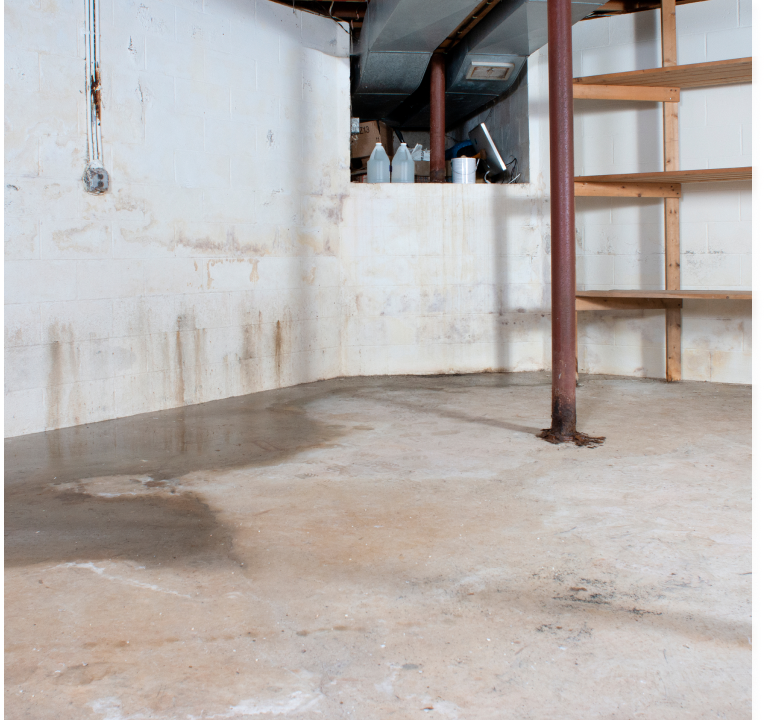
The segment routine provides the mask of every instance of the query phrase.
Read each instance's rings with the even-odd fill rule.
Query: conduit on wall
[[[100,0],[85,0],[85,26],[84,39],[86,67],[86,100],[88,104],[88,122],[87,126],[88,144],[88,162],[83,177],[85,188],[88,192],[99,194],[107,191],[109,186],[109,176],[103,165],[101,129],[101,88],[100,65]]]

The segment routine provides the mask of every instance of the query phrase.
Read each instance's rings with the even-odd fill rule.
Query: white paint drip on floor
[[[191,596],[174,591],[165,589],[153,584],[145,583],[131,579],[105,573],[105,568],[101,568],[95,565],[91,562],[85,563],[79,563],[71,562],[54,566],[52,569],[69,568],[75,568],[88,569],[102,577],[109,580],[126,584],[131,586],[186,598],[191,599]]]
[[[324,695],[318,690],[305,693],[301,691],[294,692],[288,697],[279,700],[259,701],[255,699],[245,699],[225,713],[212,715],[205,713],[199,716],[187,715],[187,720],[201,720],[205,718],[211,720],[218,718],[236,718],[244,716],[269,715],[284,715],[304,712],[312,709]],[[170,716],[139,713],[127,716],[123,714],[121,700],[116,697],[105,697],[89,703],[94,712],[102,715],[102,720],[170,720]]]
[[[102,720],[149,720],[154,716],[141,713],[134,714],[127,716],[123,715],[122,710],[122,704],[119,698],[115,697],[105,697],[87,704],[92,708],[94,712],[102,714]]]
[[[283,715],[311,710],[323,696],[317,692],[304,693],[300,691],[295,691],[288,698],[272,701],[258,701],[254,699],[248,699],[231,708],[231,712],[221,717],[234,717],[238,715],[251,716],[263,714]]]

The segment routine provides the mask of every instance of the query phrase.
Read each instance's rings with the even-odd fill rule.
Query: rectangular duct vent
[[[465,79],[473,80],[504,81],[508,79],[515,67],[515,63],[503,62],[472,61]]]

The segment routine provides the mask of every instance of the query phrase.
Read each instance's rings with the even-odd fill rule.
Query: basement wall
[[[86,159],[82,7],[57,0],[37,6],[10,0],[6,9],[6,435],[11,436],[201,402],[335,376],[549,369],[550,363],[550,308],[547,77],[546,48],[528,61],[529,183],[509,186],[367,185],[349,183],[349,70],[346,33],[333,22],[262,0],[207,0],[204,5],[163,0],[101,0],[104,91],[103,134],[112,188],[104,197],[85,194],[80,180]],[[660,206],[650,201],[587,201],[578,203],[579,287],[647,286],[661,282],[663,268],[655,227],[662,225]],[[693,207],[683,200],[682,221],[697,223],[698,251],[698,286],[744,287],[745,256],[750,254],[750,185],[704,195]],[[750,308],[698,302],[685,311],[683,346],[686,378],[750,383]],[[584,371],[662,377],[663,314],[624,313],[615,318],[582,318]],[[660,168],[660,118],[657,107],[616,109],[647,139],[630,160],[614,153],[633,149],[636,132],[610,145],[609,166],[583,128],[591,108],[576,107],[576,171],[602,172]],[[623,52],[633,66],[599,63],[588,74],[659,64],[641,46],[655,42],[651,27],[609,45],[614,20],[599,20],[574,27],[576,59]],[[608,44],[584,47],[579,27],[606,25]],[[725,221],[732,238],[720,246],[717,223]],[[601,225],[616,244],[596,245]],[[642,29],[644,14],[619,19]],[[727,261],[739,274],[712,275]],[[613,138],[621,120],[604,118]],[[686,8],[724,5],[728,0],[711,0]]]
[[[103,101],[102,132],[111,189],[101,197],[85,193],[81,178],[87,160],[84,50],[82,46],[84,3],[71,0],[6,3],[5,376],[6,435],[15,435],[168,408],[336,376],[340,363],[339,222],[349,160],[347,33],[333,21],[261,0],[140,0],[101,0]]]
[[[663,201],[659,199],[580,198],[576,199],[578,243],[577,281],[579,289],[664,289],[664,258]],[[751,182],[684,185],[680,205],[681,281],[682,289],[751,289]],[[662,104],[576,100],[575,105],[575,172],[579,175],[662,171]],[[679,111],[680,170],[752,165],[752,88],[749,84],[682,90]],[[682,324],[682,379],[750,384],[751,380],[751,301],[695,301],[684,301]],[[620,311],[616,313],[586,312],[579,316],[579,361],[582,372],[652,377],[665,377],[665,324],[663,311]],[[573,27],[574,75],[584,76],[661,66],[659,10],[579,23]],[[687,64],[752,56],[751,0],[709,0],[677,7],[678,64]]]

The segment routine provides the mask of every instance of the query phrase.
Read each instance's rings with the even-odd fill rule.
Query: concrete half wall
[[[103,65],[103,141],[112,189],[103,197],[85,194],[80,180],[87,158],[82,37],[83,11],[79,2],[52,0],[39,6],[9,0],[6,7],[6,183],[5,244],[6,436],[11,436],[197,403],[331,377],[352,375],[546,369],[550,365],[547,73],[544,49],[528,63],[529,183],[514,186],[360,185],[349,183],[349,70],[346,33],[336,23],[262,0],[210,0],[198,5],[160,0],[101,0]],[[750,309],[698,303],[685,314],[685,378],[750,383]],[[587,371],[659,377],[663,374],[660,318],[630,316],[592,321],[583,334]],[[583,286],[614,287],[613,267],[662,262],[628,240],[645,213],[656,213],[649,202],[635,211],[579,205]],[[698,282],[742,288],[750,238],[736,233],[750,208],[750,187],[713,196],[735,242],[712,243],[713,217],[700,218],[707,239]],[[599,253],[595,226],[606,223],[619,242]],[[701,269],[728,266],[739,272],[717,277]],[[735,0],[710,0],[701,6],[718,7]],[[627,41],[639,51],[640,38]]]

